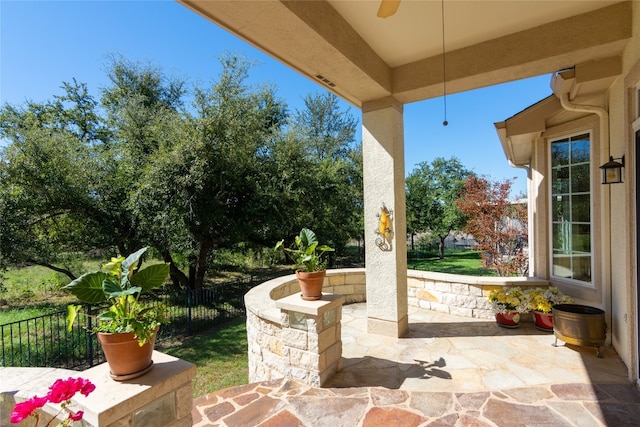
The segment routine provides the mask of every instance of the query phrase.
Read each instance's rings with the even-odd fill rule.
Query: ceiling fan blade
[[[377,15],[378,17],[385,18],[389,17],[396,13],[401,0],[381,0],[381,1]]]

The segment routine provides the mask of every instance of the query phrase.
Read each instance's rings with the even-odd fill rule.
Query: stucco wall
[[[635,194],[634,181],[636,172],[634,166],[636,156],[633,131],[631,125],[633,111],[632,104],[631,89],[640,82],[640,2],[635,1],[632,8],[634,33],[623,54],[623,76],[616,80],[609,93],[611,155],[618,157],[625,154],[624,184],[611,186],[611,282],[612,286],[611,305],[612,318],[610,328],[612,335],[612,343],[625,363],[630,369],[631,378],[638,379],[637,365],[638,356],[637,331],[638,314],[636,306],[637,296],[637,286],[635,276],[636,263],[635,258],[636,247]]]

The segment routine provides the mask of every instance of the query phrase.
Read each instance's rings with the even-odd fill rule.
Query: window
[[[591,222],[590,134],[582,134],[551,142],[551,182],[552,248],[552,275],[556,277],[592,283]]]

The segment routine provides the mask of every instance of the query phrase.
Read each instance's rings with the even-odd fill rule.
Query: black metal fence
[[[85,323],[76,326],[69,332],[66,327],[66,310],[1,325],[0,334],[2,338],[0,352],[0,367],[55,367],[82,370],[104,361],[104,356],[96,338],[90,331],[93,327],[91,316],[79,316],[79,320]],[[165,304],[168,310],[169,322],[161,327],[157,340],[161,342],[170,338],[193,335],[217,327],[246,314],[243,296],[249,289],[278,275],[268,277],[252,278],[230,282],[225,282],[199,289],[156,293],[148,296],[148,302],[152,304]],[[87,307],[95,315],[101,307]]]

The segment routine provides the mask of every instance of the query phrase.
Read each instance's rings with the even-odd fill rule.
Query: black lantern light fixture
[[[615,159],[611,156],[609,157],[609,161],[601,166],[599,167],[602,171],[602,184],[622,183],[622,169],[625,165],[625,159],[624,155],[620,158]],[[621,160],[619,162],[615,160]]]

